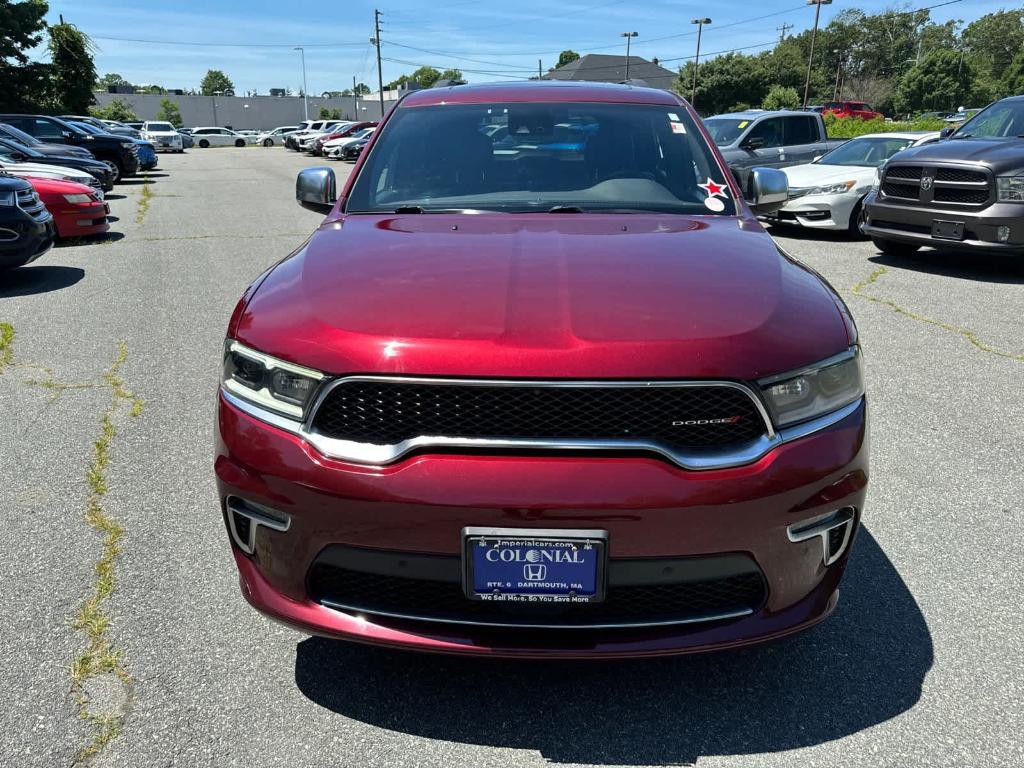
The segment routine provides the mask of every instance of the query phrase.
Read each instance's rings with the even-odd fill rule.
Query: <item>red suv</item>
[[[867,417],[856,327],[840,297],[819,275],[781,252],[753,215],[783,205],[788,191],[780,170],[753,169],[747,205],[690,105],[669,92],[629,86],[544,81],[416,90],[392,109],[339,194],[330,168],[305,169],[297,179],[297,199],[328,214],[309,241],[249,286],[230,319],[219,396],[215,468],[224,519],[245,598],[261,612],[306,632],[401,648],[491,656],[643,656],[732,647],[779,638],[818,623],[832,611],[864,502],[868,472]]]
[[[882,113],[874,111],[868,104],[862,102],[842,101],[840,102],[830,102],[825,105],[822,111],[823,114],[831,114],[838,118],[856,118],[865,120],[880,119],[884,117]]]

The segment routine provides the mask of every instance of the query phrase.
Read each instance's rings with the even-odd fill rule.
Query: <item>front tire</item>
[[[201,148],[208,148],[210,145],[208,140],[202,139],[198,142],[198,146]]]
[[[265,147],[269,147],[273,146],[274,143],[272,139],[268,138],[263,141],[263,146]]]
[[[235,147],[239,147],[240,148],[245,146],[245,141],[241,139],[237,139],[234,144]]]
[[[848,227],[848,233],[851,238],[858,239],[862,239],[866,236],[863,233],[862,227],[865,222],[865,211],[863,205],[863,197],[855,206],[851,212]]]
[[[894,241],[877,238],[871,238],[876,248],[884,254],[895,257],[905,257],[910,256],[919,250],[921,246],[917,244]]]
[[[121,170],[118,164],[109,160],[103,160],[102,162],[110,169],[112,183],[117,183],[121,177]]]

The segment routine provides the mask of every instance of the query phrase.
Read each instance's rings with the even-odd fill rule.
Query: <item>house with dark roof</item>
[[[578,80],[596,82],[620,83],[626,80],[626,55],[587,54],[576,60],[556,69],[549,70],[541,79],[558,80]],[[643,80],[649,87],[667,90],[672,90],[679,73],[661,67],[655,58],[653,62],[637,56],[629,56],[629,80]]]

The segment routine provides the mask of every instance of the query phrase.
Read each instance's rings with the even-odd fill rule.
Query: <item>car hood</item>
[[[92,154],[83,148],[61,144],[44,144],[33,145],[33,149],[44,154],[54,156],[68,156],[79,157],[89,159],[93,158]]]
[[[303,247],[268,273],[231,329],[239,341],[277,357],[335,374],[361,373],[552,378],[657,378],[694,377],[752,379],[805,365],[844,350],[852,341],[837,298],[823,278],[782,254],[756,221],[723,216],[503,214],[463,215],[425,214],[417,215],[351,215],[326,220]]]
[[[67,167],[35,163],[0,163],[0,168],[12,174],[32,174],[79,179],[86,181],[92,180],[92,176],[86,172]]]
[[[932,161],[939,162],[964,162],[975,163],[1000,170],[1024,167],[1024,139],[1017,138],[995,139],[949,139],[904,150],[893,156],[889,163],[903,163],[907,162],[924,163]]]
[[[817,164],[807,164],[783,169],[792,188],[809,187],[842,182],[843,181],[854,180],[859,184],[873,181],[876,169],[872,167],[827,165]]]

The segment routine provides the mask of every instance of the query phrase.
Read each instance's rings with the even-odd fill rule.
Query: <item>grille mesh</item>
[[[987,188],[963,189],[965,188],[935,187],[934,196],[934,201],[939,202],[947,202],[979,205],[988,201],[989,193]]]
[[[920,188],[917,186],[889,181],[888,177],[882,187],[884,194],[889,196],[913,199],[918,199]]]
[[[922,175],[922,168],[919,166],[892,166],[886,170],[885,175],[887,179],[905,179],[919,181]]]
[[[329,437],[365,443],[392,445],[418,436],[497,439],[625,439],[653,441],[671,448],[696,447],[720,447],[751,440],[765,433],[765,423],[748,394],[734,388],[717,385],[682,387],[574,387],[441,384],[408,382],[349,381],[336,386],[325,398],[313,420],[314,430]],[[696,423],[673,426],[673,422],[702,422],[729,418],[730,423]]]
[[[607,623],[622,623],[679,620],[759,608],[765,597],[764,581],[759,572],[742,573],[702,581],[624,586],[608,586],[604,602],[572,605],[523,603],[501,604],[469,600],[458,583],[433,581],[375,574],[316,563],[311,570],[308,581],[310,593],[314,600],[332,602],[357,608],[371,614],[377,612],[405,614],[441,621],[474,621],[482,623],[552,623],[561,625]]]
[[[983,172],[952,168],[938,168],[935,177],[937,181],[966,182],[983,183],[987,182],[987,177]]]

